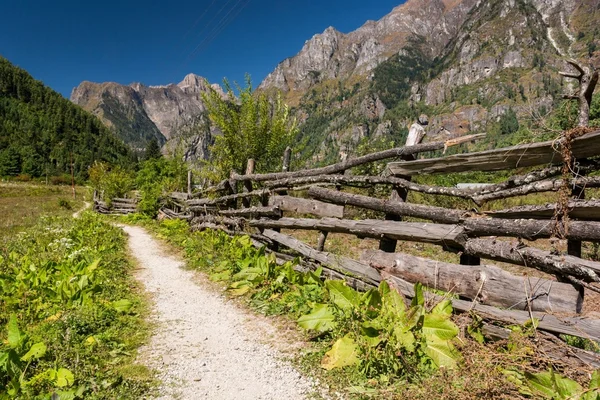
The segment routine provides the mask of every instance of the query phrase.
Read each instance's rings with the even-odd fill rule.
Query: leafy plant
[[[588,388],[583,388],[578,382],[562,376],[551,369],[549,371],[538,373],[521,372],[514,370],[505,370],[503,371],[509,380],[518,386],[521,393],[530,396],[539,396],[546,399],[559,400],[575,399],[584,400],[595,400],[600,399],[600,373],[597,369],[592,375],[589,383]]]
[[[213,89],[207,84],[209,90],[208,94],[203,94],[203,99],[207,107],[211,121],[222,131],[223,135],[216,137],[214,146],[211,150],[213,159],[213,166],[221,179],[226,178],[232,169],[243,174],[248,159],[254,159],[256,172],[268,172],[281,169],[281,158],[286,147],[292,145],[297,133],[296,121],[291,117],[288,106],[283,103],[280,95],[270,99],[265,93],[254,94],[249,74],[246,79],[246,87],[236,86],[238,97],[228,81],[224,79],[225,96]]]
[[[420,284],[415,284],[415,296],[410,307],[405,306],[405,298],[383,281],[377,290],[373,289],[361,294],[349,287],[342,281],[325,281],[329,299],[329,304],[316,304],[311,313],[298,318],[298,322],[301,327],[319,332],[330,332],[335,337],[339,337],[322,362],[323,368],[332,369],[356,364],[368,376],[399,374],[408,376],[418,371],[434,370],[440,367],[454,368],[459,357],[451,342],[458,333],[458,328],[450,319],[452,308],[449,300],[445,300],[429,310],[425,307],[423,290]]]

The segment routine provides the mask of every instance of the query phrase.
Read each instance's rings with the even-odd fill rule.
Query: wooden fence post
[[[419,144],[422,140],[425,134],[424,128],[416,122],[411,127],[406,141],[404,146],[410,146]],[[408,195],[408,189],[397,187],[393,187],[391,192],[390,199],[393,202],[405,202]],[[379,249],[385,252],[395,252],[397,241],[392,239],[382,238],[379,244]],[[390,214],[385,214],[385,220],[400,221],[401,217]],[[412,154],[399,157],[404,161],[410,161],[416,159]],[[410,181],[412,177],[399,177],[409,181]]]
[[[192,178],[193,180],[192,171],[190,170],[188,170],[187,177],[187,192],[188,196],[191,196],[192,192]]]
[[[254,173],[255,164],[255,160],[253,159],[248,159],[247,162],[247,166],[245,174],[249,175]],[[250,192],[253,190],[253,186],[251,181],[244,181],[243,186],[244,184],[244,192]],[[242,201],[243,207],[246,208],[250,207],[251,202],[251,198],[243,198]]]
[[[283,159],[283,163],[282,172],[287,172],[290,170],[291,156],[292,149],[288,146],[285,150],[284,152]]]

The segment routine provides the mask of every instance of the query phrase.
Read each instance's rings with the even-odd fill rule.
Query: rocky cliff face
[[[600,4],[598,0],[409,0],[378,21],[369,21],[355,31],[345,34],[331,27],[307,41],[298,54],[283,61],[260,85],[261,90],[278,89],[286,93],[288,102],[296,107],[298,117],[303,123],[302,134],[312,156],[311,162],[331,162],[352,154],[360,144],[388,137],[400,143],[407,129],[421,112],[429,114],[426,141],[488,129],[512,108],[523,119],[544,110],[551,110],[570,83],[562,81],[557,72],[564,67],[564,57],[595,57],[600,35],[592,20]]]
[[[438,54],[457,33],[471,8],[476,4],[478,0],[409,0],[378,21],[369,21],[353,32],[344,34],[331,27],[307,41],[302,49],[297,55],[285,60],[262,82],[259,89],[276,88],[285,92],[292,91],[303,91],[321,81],[332,79],[346,79],[352,76],[367,76],[377,65],[402,49],[406,44],[409,37],[417,35],[425,39],[432,53]]]
[[[190,73],[180,83],[161,86],[146,86],[140,83],[134,83],[128,86],[115,83],[98,83],[84,82],[74,89],[71,95],[71,101],[94,113],[128,143],[139,149],[143,149],[149,139],[156,138],[161,144],[174,140],[185,145],[183,152],[191,158],[208,158],[208,145],[211,141],[210,130],[205,118],[201,118],[205,111],[202,94],[208,90],[206,81],[201,77]],[[223,92],[219,85],[211,85],[215,90]],[[176,147],[171,143],[167,148],[172,150]],[[185,135],[185,140],[178,136]]]

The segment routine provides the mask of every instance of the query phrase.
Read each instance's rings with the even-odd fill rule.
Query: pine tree
[[[153,139],[149,140],[146,147],[144,159],[147,160],[154,159],[158,159],[162,157],[161,151],[160,147],[156,138],[151,138]]]

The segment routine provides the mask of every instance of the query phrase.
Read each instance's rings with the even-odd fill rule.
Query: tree
[[[162,158],[161,149],[156,138],[151,138],[148,142],[146,147],[144,159],[147,160]]]
[[[280,94],[271,99],[264,93],[254,93],[249,75],[246,75],[246,87],[235,86],[240,95],[236,97],[234,91],[228,81],[224,79],[225,94],[218,92],[207,84],[210,89],[203,97],[208,111],[210,120],[221,130],[222,135],[216,137],[211,151],[213,160],[212,165],[215,169],[219,178],[227,177],[232,169],[243,174],[248,159],[255,159],[255,172],[269,172],[281,169],[281,159],[286,147],[291,146],[298,133],[297,127],[294,119],[290,117],[288,106],[283,103]]]
[[[573,94],[568,94],[564,95],[564,99],[577,100],[579,105],[579,109],[578,126],[582,127],[586,127],[589,125],[590,109],[593,93],[599,79],[599,71],[592,65],[588,66],[571,59],[566,62],[577,71],[576,73],[568,72],[559,72],[564,77],[575,79],[579,81],[579,87],[577,92]]]

